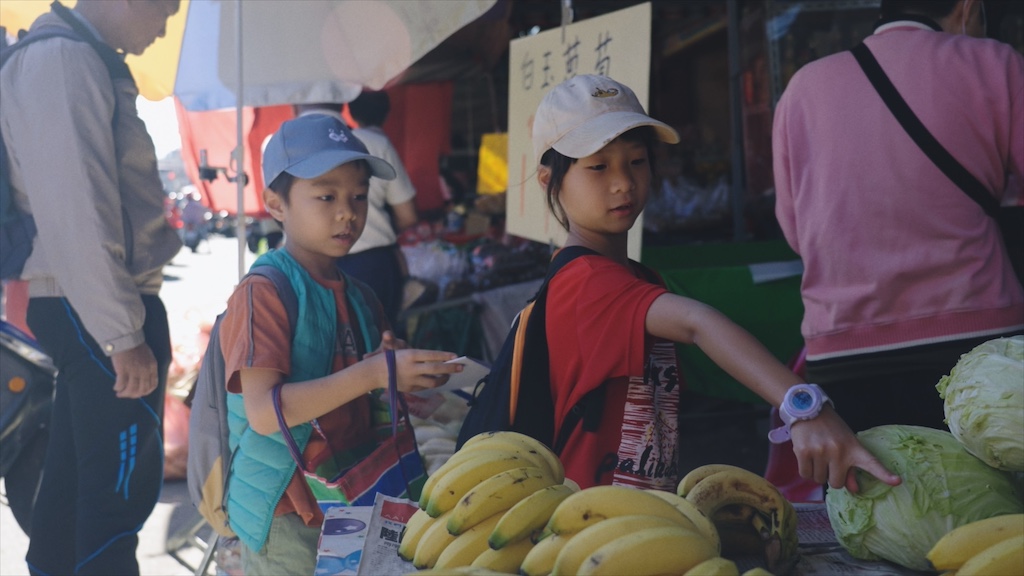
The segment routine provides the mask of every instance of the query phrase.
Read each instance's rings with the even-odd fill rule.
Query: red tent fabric
[[[451,152],[451,131],[453,83],[449,81],[426,83],[401,85],[387,90],[391,100],[391,111],[383,128],[396,148],[409,174],[416,191],[416,208],[420,215],[439,211],[445,207],[445,198],[441,191],[439,159]]]
[[[416,208],[423,215],[445,208],[445,199],[440,186],[439,158],[450,153],[452,81],[428,83],[403,85],[387,89],[391,102],[391,111],[383,128],[397,149],[417,191]],[[182,144],[182,158],[188,178],[200,191],[206,204],[214,211],[225,210],[234,216],[237,212],[237,185],[222,174],[212,182],[199,179],[200,152],[205,150],[207,165],[227,169],[227,176],[235,176],[237,170],[231,164],[231,153],[236,143],[236,112],[232,109],[196,112],[187,111],[177,100],[176,107]],[[278,129],[280,124],[295,116],[291,104],[270,107],[244,108],[243,113],[243,135],[246,141],[245,172],[249,178],[244,191],[244,215],[256,217],[267,216],[262,203],[261,192],[264,186],[261,170],[261,154],[263,141]]]
[[[186,111],[176,100],[176,107],[182,144],[182,158],[188,178],[200,191],[206,204],[214,211],[224,210],[233,216],[238,213],[237,183],[229,181],[222,173],[212,182],[200,180],[199,171],[201,151],[205,150],[207,163],[211,167],[227,168],[227,176],[235,176],[237,171],[231,163],[231,155],[236,143],[236,111],[232,109],[197,112]],[[244,215],[256,217],[267,216],[260,196],[264,186],[261,169],[261,153],[263,140],[276,131],[281,123],[293,117],[294,113],[290,105],[243,109],[243,133],[246,143],[246,151],[243,170],[248,177],[244,192]]]

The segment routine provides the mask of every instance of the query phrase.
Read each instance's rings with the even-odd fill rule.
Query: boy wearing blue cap
[[[220,329],[229,396],[229,425],[234,453],[226,503],[230,524],[244,545],[242,552],[245,574],[313,574],[323,515],[311,488],[286,450],[281,450],[282,436],[273,394],[280,384],[280,415],[285,426],[311,428],[302,454],[308,469],[312,457],[328,448],[336,454],[372,441],[371,391],[387,386],[388,369],[384,354],[373,354],[373,350],[405,348],[386,327],[380,304],[371,291],[340,272],[336,263],[356,243],[367,219],[369,178],[394,179],[395,171],[386,161],[373,156],[340,120],[326,115],[308,115],[285,122],[269,141],[263,159],[265,209],[282,225],[286,240],[284,247],[261,256],[253,266],[270,265],[279,269],[290,279],[299,304],[294,328],[271,280],[254,274],[245,278],[231,295]],[[395,351],[395,373],[399,391],[406,392],[438,386],[462,366],[444,363],[456,354],[440,351],[404,349]],[[370,327],[360,309],[372,308]],[[383,334],[378,347],[366,334]]]

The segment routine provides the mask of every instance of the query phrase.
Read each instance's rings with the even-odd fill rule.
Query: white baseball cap
[[[538,107],[533,123],[533,143],[536,162],[550,148],[570,158],[582,158],[595,153],[623,133],[640,126],[653,126],[659,140],[672,144],[680,142],[679,134],[672,127],[648,116],[630,88],[606,76],[594,75],[579,75],[562,82],[545,95]]]

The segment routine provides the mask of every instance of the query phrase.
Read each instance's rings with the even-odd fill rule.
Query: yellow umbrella
[[[172,95],[176,76],[181,45],[188,9],[189,0],[182,0],[179,11],[168,20],[165,37],[157,40],[142,56],[129,55],[126,60],[132,71],[140,90],[141,95],[152,101],[158,101]],[[50,9],[51,0],[1,0],[0,5],[0,26],[4,26],[10,34],[15,35],[18,30],[27,30],[36,18]]]

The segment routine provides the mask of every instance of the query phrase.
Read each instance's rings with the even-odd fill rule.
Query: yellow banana
[[[630,515],[609,518],[587,527],[574,535],[562,548],[556,558],[552,571],[552,576],[574,576],[579,570],[581,563],[601,546],[624,535],[642,529],[663,526],[678,526],[674,521],[659,516],[641,515]]]
[[[556,534],[552,534],[536,543],[524,558],[520,567],[520,575],[525,576],[545,576],[551,573],[558,555],[563,548],[573,537],[572,535],[561,536]]]
[[[461,566],[469,566],[480,554],[489,549],[487,542],[488,536],[501,515],[493,515],[463,532],[447,545],[438,557],[434,568],[449,568]]]
[[[490,569],[470,566],[461,566],[450,568],[436,568],[421,570],[405,574],[404,576],[520,576],[516,573],[508,573],[496,571]]]
[[[965,562],[956,572],[957,576],[1019,576],[1024,574],[1024,533],[999,542],[985,549]]]
[[[428,515],[434,517],[453,509],[460,499],[476,485],[497,473],[529,465],[528,461],[522,457],[502,452],[488,454],[482,453],[477,457],[456,466],[441,477],[434,486],[425,509]]]
[[[571,487],[563,484],[557,484],[537,491],[518,502],[507,511],[499,521],[492,533],[488,541],[491,548],[499,550],[513,543],[528,539],[543,528],[547,523],[556,507],[570,495],[575,492]]]
[[[721,551],[721,543],[718,531],[712,520],[693,504],[686,499],[671,492],[652,489],[646,491],[659,497],[671,504],[685,516],[687,517],[700,533],[706,537],[713,545],[717,551]]]
[[[573,534],[603,519],[626,515],[643,514],[665,517],[684,527],[692,527],[692,522],[677,509],[664,500],[643,490],[621,486],[609,486],[605,485],[587,488],[571,495],[558,505],[552,514],[544,530],[556,534]]]
[[[761,522],[763,526],[756,526],[764,544],[765,561],[770,571],[782,573],[787,571],[797,559],[798,538],[796,531],[796,511],[776,487],[759,475],[740,469],[714,473],[699,481],[687,494],[686,498],[709,517],[714,518],[717,512],[725,506],[746,505],[758,510],[751,522]]]
[[[518,447],[533,455],[543,461],[553,477],[560,483],[564,481],[564,467],[557,455],[544,443],[527,435],[512,431],[495,431],[481,433],[466,441],[460,451],[468,448],[472,450],[479,444],[483,444],[489,449],[509,449],[512,447]],[[546,467],[544,464],[538,463],[538,467]],[[502,448],[507,445],[509,448]]]
[[[695,485],[705,478],[716,473],[726,471],[740,471],[749,472],[744,469],[739,467],[727,464],[706,464],[693,469],[681,478],[677,486],[676,494],[685,497]]]
[[[425,511],[421,510],[417,510],[408,520],[402,534],[401,541],[398,550],[398,555],[406,561],[412,561],[417,546],[423,534],[428,526],[436,520],[427,515]]]
[[[739,576],[738,568],[735,562],[726,558],[720,557],[714,557],[698,564],[686,572],[683,576]]]
[[[927,558],[936,571],[957,570],[971,557],[976,555],[990,546],[1006,539],[1024,534],[1024,514],[1008,514],[975,521],[955,528],[939,539],[927,554]]]
[[[418,569],[433,568],[439,556],[450,543],[457,538],[447,532],[447,515],[442,514],[427,526],[416,547],[413,558],[413,565]]]
[[[741,576],[774,576],[773,573],[762,567],[755,567],[743,572]]]
[[[634,576],[673,574],[683,574],[701,562],[719,556],[709,542],[701,535],[694,531],[676,526],[649,528],[626,534],[601,546],[583,561],[577,574],[581,576],[617,576],[627,574]]]
[[[558,485],[546,470],[535,467],[523,467],[498,473],[476,485],[459,500],[449,518],[447,527],[450,533],[457,535],[496,514],[504,512],[520,501],[538,490],[554,485]]]
[[[450,471],[460,465],[468,461],[476,459],[482,456],[494,457],[499,453],[503,453],[509,456],[515,455],[524,458],[529,462],[533,462],[533,456],[526,456],[522,452],[518,452],[503,450],[485,450],[461,450],[454,454],[431,474],[427,478],[421,491],[419,502],[421,509],[425,509],[436,484]],[[524,463],[523,465],[536,465],[534,464]]]
[[[485,568],[507,573],[518,574],[523,561],[530,550],[535,546],[531,539],[526,538],[509,544],[499,549],[493,549],[489,548],[482,553],[472,562],[471,566]]]

